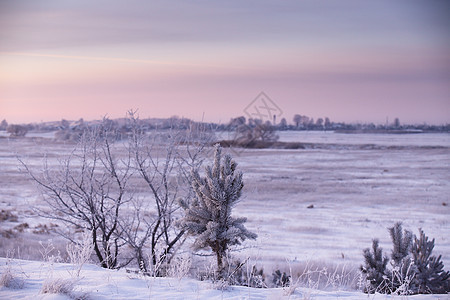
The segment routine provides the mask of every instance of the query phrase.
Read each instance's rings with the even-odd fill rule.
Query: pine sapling
[[[448,271],[444,271],[444,266],[440,256],[436,257],[431,255],[434,245],[435,240],[429,241],[422,229],[419,229],[419,238],[415,237],[412,249],[412,254],[414,263],[417,269],[415,279],[417,293],[445,293],[450,292],[450,274]]]
[[[215,253],[217,260],[217,271],[218,279],[224,279],[224,258],[229,247],[233,245],[238,245],[247,238],[252,239],[256,239],[257,235],[247,230],[244,226],[246,218],[235,218],[231,216],[232,209],[239,199],[244,185],[242,178],[243,174],[236,171],[237,163],[227,154],[222,160],[221,151],[221,147],[217,144],[215,147],[214,159],[213,166],[206,166],[206,177],[201,177],[196,169],[192,173],[192,187],[195,193],[194,198],[190,204],[181,200],[181,205],[185,211],[185,216],[180,222],[189,234],[195,236],[194,250],[209,248]]]
[[[365,265],[360,267],[361,270],[366,279],[367,284],[363,292],[369,293],[380,292],[387,292],[388,282],[389,282],[386,267],[388,262],[388,258],[383,254],[382,248],[379,247],[379,243],[378,239],[374,239],[372,243],[372,253],[369,248],[364,249],[363,253],[365,261]]]
[[[378,240],[373,240],[372,252],[368,248],[364,250],[365,265],[361,267],[362,274],[366,281],[364,292],[369,293],[377,292],[404,295],[413,294],[442,293],[446,293],[450,292],[450,271],[444,271],[444,266],[440,256],[431,256],[434,245],[435,239],[429,241],[422,229],[419,229],[419,238],[412,236],[411,232],[402,230],[401,223],[397,223],[389,230],[392,240],[393,246],[393,250],[391,254],[392,262],[390,271],[386,267],[389,258],[382,256],[382,249],[378,247]]]
[[[393,292],[404,294],[410,294],[415,273],[415,267],[411,259],[410,255],[413,237],[413,233],[407,230],[403,230],[401,222],[397,222],[389,230],[393,246],[393,249],[391,253],[391,258],[392,270],[390,276],[392,293]]]
[[[391,254],[391,258],[395,265],[400,265],[403,259],[409,255],[412,244],[412,240],[413,236],[411,232],[405,229],[403,234],[402,226],[401,222],[397,222],[393,227],[389,228],[389,230],[393,245],[393,249]]]

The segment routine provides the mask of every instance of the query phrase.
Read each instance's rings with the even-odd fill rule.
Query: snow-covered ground
[[[96,299],[100,300],[123,299],[162,299],[237,299],[332,299],[354,300],[369,299],[394,299],[429,300],[433,299],[440,300],[449,299],[449,295],[433,295],[395,296],[377,294],[369,295],[354,291],[323,291],[299,287],[289,292],[289,288],[258,289],[239,286],[230,286],[226,288],[219,288],[211,283],[185,278],[164,278],[144,277],[139,275],[128,273],[124,270],[106,270],[94,265],[84,265],[78,277],[74,272],[74,266],[69,264],[15,260],[10,261],[0,257],[0,274],[8,272],[15,277],[15,288],[9,287],[0,287],[0,299],[40,299],[53,300],[76,299]],[[50,286],[58,286],[58,281],[65,280],[64,285],[74,285],[65,292],[55,293],[43,293],[41,288],[45,285]]]
[[[388,134],[384,133],[376,134],[366,134],[358,133],[354,134],[342,133],[336,133],[332,131],[282,131],[277,133],[280,141],[287,142],[319,143],[328,144],[344,144],[355,145],[370,144],[386,146],[437,146],[450,147],[450,134],[440,133],[425,133],[403,134]]]
[[[391,245],[387,228],[401,220],[405,228],[417,233],[421,227],[429,237],[436,239],[434,253],[441,254],[447,271],[450,267],[450,134],[418,134],[398,135],[376,134],[339,134],[328,132],[281,132],[280,140],[310,143],[354,145],[408,146],[399,148],[379,147],[366,149],[354,147],[289,150],[229,150],[244,173],[244,191],[242,200],[235,208],[234,215],[248,217],[247,227],[258,234],[258,240],[244,244],[244,249],[233,254],[244,259],[248,258],[269,275],[278,268],[300,270],[306,265],[331,270],[337,266],[355,273],[363,261],[362,250],[370,246],[372,238],[379,238],[381,247],[389,254]],[[19,168],[16,154],[20,155],[36,170],[42,169],[44,153],[51,164],[57,163],[58,156],[70,153],[73,144],[55,141],[48,136],[35,136],[16,139],[0,138],[0,210],[8,211],[17,216],[17,220],[9,219],[0,221],[0,229],[3,233],[25,223],[29,226],[12,237],[0,236],[0,256],[5,257],[8,249],[15,249],[15,257],[23,259],[41,259],[39,242],[51,239],[59,251],[64,252],[65,242],[53,234],[40,231],[44,225],[50,226],[51,221],[37,217],[32,208],[43,204],[37,189]],[[133,299],[134,292],[123,298],[128,289],[137,288],[146,298],[169,299],[249,298],[253,299],[264,298],[278,299],[284,290],[256,290],[239,287],[223,292],[212,289],[210,284],[189,279],[152,279],[132,278],[121,271],[106,271],[89,265],[75,290],[90,292],[93,299],[128,298]],[[38,272],[41,263],[16,260],[22,267],[29,278],[28,296],[37,295],[46,275]],[[362,299],[368,296],[355,292],[327,292],[312,290],[313,299]],[[102,278],[119,278],[111,282],[89,279],[96,274]],[[300,290],[294,295],[302,300],[309,290]],[[114,290],[116,294],[108,296],[108,289]],[[22,292],[6,290],[7,294]],[[5,291],[4,287],[0,293],[0,300]],[[379,294],[375,299],[386,299]],[[57,265],[63,270],[69,266]],[[346,290],[353,285],[347,282]],[[442,297],[426,299],[447,299]]]

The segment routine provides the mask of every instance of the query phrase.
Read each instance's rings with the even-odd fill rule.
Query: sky
[[[0,118],[12,123],[24,123],[45,121],[111,118],[124,117],[129,110],[137,110],[140,118],[177,116],[200,120],[227,123],[231,117],[246,116],[246,107],[258,104],[258,96],[262,91],[278,109],[277,116],[291,122],[294,114],[306,115],[314,118],[329,117],[332,121],[384,123],[399,118],[402,123],[450,124],[450,2],[435,0],[324,1],[320,0],[286,1],[269,0],[253,1],[94,1],[78,0],[0,1]]]

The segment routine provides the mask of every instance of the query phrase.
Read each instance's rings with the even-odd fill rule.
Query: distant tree
[[[310,118],[308,122],[306,124],[305,122],[305,127],[309,130],[314,129],[315,127],[315,125],[314,118]]]
[[[277,141],[279,137],[276,133],[275,127],[268,120],[263,124],[261,120],[255,119],[249,119],[249,125],[242,124],[237,127],[235,132],[234,141],[238,142],[240,145],[245,146],[254,141],[258,141],[271,142]]]
[[[298,114],[295,114],[293,118],[293,120],[295,124],[296,128],[297,126],[297,129],[302,121],[302,116]]]
[[[331,127],[331,122],[329,118],[327,117],[326,116],[324,124],[326,130],[327,129]]]
[[[194,169],[192,179],[192,187],[195,192],[195,196],[191,203],[182,201],[181,204],[185,211],[185,216],[181,221],[181,225],[192,235],[196,237],[193,246],[195,250],[203,249],[209,247],[215,253],[217,261],[217,273],[220,280],[224,275],[224,260],[226,253],[230,246],[239,244],[246,239],[256,239],[257,235],[247,230],[244,226],[247,218],[233,218],[231,215],[232,209],[240,198],[243,186],[242,173],[236,171],[237,164],[228,154],[222,159],[220,146],[216,144],[215,149],[213,166],[206,166],[206,177],[201,178],[198,172]]]
[[[0,130],[6,130],[8,126],[8,122],[4,119],[0,124]]]
[[[12,124],[8,126],[6,130],[10,135],[12,137],[22,137],[26,135],[28,131],[28,130],[27,126],[23,125],[18,125]]]
[[[324,122],[323,118],[318,118],[316,121],[316,126],[320,128],[322,128],[324,123]]]
[[[307,116],[302,116],[302,117],[301,121],[303,126],[306,128],[307,128],[310,123],[310,118]]]
[[[286,118],[282,118],[278,126],[278,128],[282,129],[280,130],[285,130],[288,126],[288,124]]]
[[[60,125],[62,129],[68,129],[70,126],[70,122],[64,119],[63,119],[60,121]]]
[[[229,123],[228,126],[233,129],[246,123],[246,118],[243,116],[239,116],[241,117],[232,118]]]
[[[279,137],[276,133],[274,126],[268,121],[266,121],[266,122],[262,124],[258,124],[253,130],[254,141],[255,140],[259,140],[267,142],[270,142],[277,141]]]
[[[395,118],[394,122],[394,126],[395,128],[399,128],[400,126],[400,122],[399,118]]]

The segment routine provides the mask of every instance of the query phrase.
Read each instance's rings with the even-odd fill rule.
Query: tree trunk
[[[94,250],[100,262],[102,267],[104,268],[108,268],[108,266],[106,262],[105,262],[100,250],[98,246],[97,239],[97,234],[95,228],[92,232],[92,237],[94,248]]]
[[[223,273],[223,253],[222,253],[219,248],[217,252],[216,251],[217,261],[217,275],[218,279],[222,279],[224,274]]]
[[[137,260],[139,265],[139,269],[145,274],[147,274],[148,270],[147,269],[147,265],[141,248],[138,248],[136,252]]]

